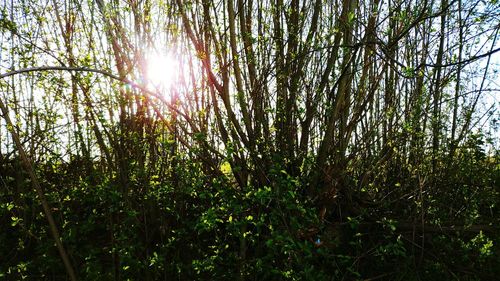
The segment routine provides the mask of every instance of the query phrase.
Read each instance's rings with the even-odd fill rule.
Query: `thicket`
[[[92,1],[4,1],[0,7],[0,110],[0,280],[355,280],[496,280],[500,274],[500,160],[497,104],[499,5],[498,1],[322,1],[232,1]],[[152,81],[151,64],[163,53],[172,57],[171,64],[157,70],[169,81]]]
[[[245,280],[363,280],[374,277],[387,280],[494,280],[499,273],[499,196],[500,164],[498,156],[485,156],[477,138],[458,150],[460,157],[448,168],[441,168],[441,178],[432,185],[426,185],[425,200],[418,200],[417,181],[406,171],[400,171],[378,183],[364,187],[367,191],[358,190],[351,200],[341,196],[337,199],[334,214],[320,222],[318,205],[304,193],[304,178],[291,176],[277,165],[269,174],[272,185],[261,187],[250,186],[244,191],[238,189],[225,178],[205,174],[198,164],[185,155],[179,157],[177,168],[162,175],[156,174],[144,179],[132,160],[130,190],[122,190],[120,183],[100,171],[97,164],[87,166],[76,160],[65,164],[55,161],[38,165],[38,172],[73,265],[81,280],[229,280],[239,277]],[[2,166],[2,186],[0,214],[2,225],[0,236],[1,276],[7,280],[66,280],[67,276],[48,230],[38,198],[17,160]],[[344,175],[352,180],[357,177],[355,173]]]

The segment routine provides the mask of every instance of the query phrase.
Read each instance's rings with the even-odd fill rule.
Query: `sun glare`
[[[148,82],[152,84],[152,86],[166,90],[171,88],[178,76],[178,61],[170,54],[164,54],[152,53],[147,60],[147,67],[146,69]]]

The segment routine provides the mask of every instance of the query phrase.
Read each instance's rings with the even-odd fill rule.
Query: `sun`
[[[178,62],[172,54],[168,53],[163,54],[152,52],[148,57],[146,61],[146,76],[149,84],[156,88],[160,88],[164,90],[169,90],[173,86],[175,82],[178,78],[179,64]]]

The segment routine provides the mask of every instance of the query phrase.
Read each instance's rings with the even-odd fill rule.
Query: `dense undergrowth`
[[[353,193],[350,197],[340,194],[325,217],[321,217],[317,202],[304,191],[306,177],[292,177],[276,163],[268,174],[272,185],[239,190],[228,175],[217,177],[204,174],[198,163],[180,157],[176,167],[162,175],[145,175],[138,171],[133,161],[129,162],[132,173],[129,189],[123,190],[114,174],[100,172],[98,162],[86,170],[78,159],[68,163],[49,162],[37,164],[37,173],[49,200],[64,243],[79,277],[83,280],[226,280],[237,278],[244,280],[492,280],[500,274],[500,232],[497,226],[500,218],[500,168],[499,155],[488,156],[481,150],[481,138],[475,138],[459,150],[452,164],[443,156],[437,177],[427,177],[424,191],[413,173],[400,167],[364,186],[359,185],[357,171],[345,174],[345,183],[352,186]],[[1,168],[0,215],[0,280],[66,280],[65,271],[51,237],[36,194],[18,163],[14,160],[3,162]]]

